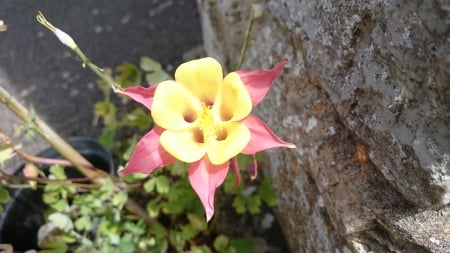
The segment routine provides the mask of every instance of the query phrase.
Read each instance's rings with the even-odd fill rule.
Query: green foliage
[[[242,214],[246,213],[255,214],[259,213],[263,203],[270,207],[274,207],[276,204],[276,197],[270,181],[268,178],[264,178],[262,181],[257,184],[246,184],[245,180],[242,180],[239,186],[235,190],[236,175],[233,173],[229,173],[224,183],[224,188],[225,192],[233,195],[233,206],[238,214]],[[239,166],[241,170],[241,174],[245,174],[245,168],[248,166],[253,164],[253,158],[249,155],[245,155],[241,154],[237,157]],[[263,161],[265,158],[260,156],[256,158],[259,161]]]
[[[46,214],[47,225],[54,229],[44,241],[40,252],[47,253],[68,252],[142,252],[241,253],[253,252],[254,241],[246,238],[232,238],[224,234],[216,234],[214,221],[209,224],[205,222],[205,213],[198,197],[193,190],[188,179],[188,164],[176,162],[168,166],[157,170],[150,175],[134,174],[116,178],[104,178],[102,184],[82,183],[73,182],[66,174],[66,168],[56,165],[49,169],[48,182],[43,185],[43,200],[51,208]],[[123,165],[128,161],[137,142],[151,127],[152,123],[149,111],[137,105],[116,107],[110,87],[100,80],[98,84],[105,98],[94,105],[94,113],[103,126],[99,140],[112,151],[117,163]],[[268,179],[248,183],[249,174],[245,168],[254,163],[253,156],[239,155],[238,162],[242,176],[241,184],[235,188],[236,176],[232,171],[226,178],[223,188],[225,192],[232,195],[232,204],[237,214],[257,214],[264,205],[273,207],[276,203],[274,192]],[[171,79],[159,63],[147,57],[143,57],[138,67],[127,62],[114,69],[114,73],[110,70],[104,70],[114,76],[114,81],[124,88],[139,84],[143,79],[149,84]],[[129,198],[136,200],[145,210],[154,223],[148,223],[135,215],[126,211],[124,207]],[[0,187],[0,204],[5,203],[9,200],[8,191]],[[6,153],[0,153],[0,158],[8,156],[7,149],[0,149]],[[257,157],[259,162],[264,161],[263,157]]]
[[[152,84],[161,82],[162,81],[171,79],[171,77],[168,73],[163,70],[161,64],[158,62],[148,57],[142,57],[141,59],[140,66],[142,70],[146,72],[145,77],[146,80],[148,84]]]
[[[8,191],[2,187],[0,185],[0,213],[2,213],[4,209],[3,206],[4,204],[8,203],[9,199],[10,201],[10,196]]]

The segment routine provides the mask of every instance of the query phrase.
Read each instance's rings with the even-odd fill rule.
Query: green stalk
[[[249,18],[249,19],[242,47],[241,48],[239,61],[236,68],[238,70],[240,69],[243,63],[248,45],[250,40],[253,27],[255,19],[254,14],[254,13],[252,6],[250,11]]]

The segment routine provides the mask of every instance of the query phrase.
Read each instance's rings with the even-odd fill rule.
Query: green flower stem
[[[121,87],[113,80],[113,79],[110,75],[106,74],[103,70],[90,61],[90,60],[81,50],[78,46],[72,49],[78,56],[82,62],[82,66],[85,67],[87,66],[90,69],[99,77],[107,83],[114,90]]]
[[[256,18],[254,15],[253,7],[251,7],[250,16],[249,14],[249,19],[248,23],[244,40],[240,53],[240,56],[239,61],[236,68],[238,70],[240,69],[243,63],[248,45],[251,35],[254,23],[254,22]]]

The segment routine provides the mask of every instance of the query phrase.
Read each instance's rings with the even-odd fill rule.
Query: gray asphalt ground
[[[89,70],[82,68],[80,62],[71,51],[60,43],[53,34],[38,23],[35,18],[38,10],[42,11],[50,22],[71,35],[92,61],[101,67],[113,67],[123,62],[138,63],[141,56],[149,56],[160,61],[167,69],[172,69],[180,63],[186,53],[201,46],[201,29],[195,0],[82,0],[76,1],[30,0],[0,0],[0,18],[8,25],[8,30],[0,34],[0,85],[29,107],[33,107],[39,115],[64,137],[77,136],[95,136],[99,131],[92,127],[93,117],[92,109],[95,102],[103,97],[95,84],[97,77]],[[0,128],[6,129],[9,133],[18,121],[0,103]],[[31,149],[41,148],[40,141],[36,140],[31,143]]]

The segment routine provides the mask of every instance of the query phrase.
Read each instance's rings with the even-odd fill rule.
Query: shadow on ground
[[[86,54],[100,67],[113,67],[125,61],[137,63],[141,56],[151,56],[170,68],[179,64],[184,53],[201,44],[201,33],[198,13],[195,0],[176,1],[166,0],[135,0],[131,1],[109,0],[64,2],[47,0],[31,1],[18,0],[20,1],[4,1],[0,7],[0,17],[8,26],[8,31],[0,34],[0,84],[26,104],[33,107],[51,126],[65,137],[79,135],[93,136],[97,133],[92,127],[92,104],[100,98],[101,94],[95,84],[97,77],[88,70],[82,68],[81,64],[70,50],[59,43],[55,36],[37,22],[35,17],[38,10],[42,11],[51,22],[71,35]],[[1,119],[0,127],[4,128],[8,123]],[[4,108],[0,108],[0,115],[5,116]]]

